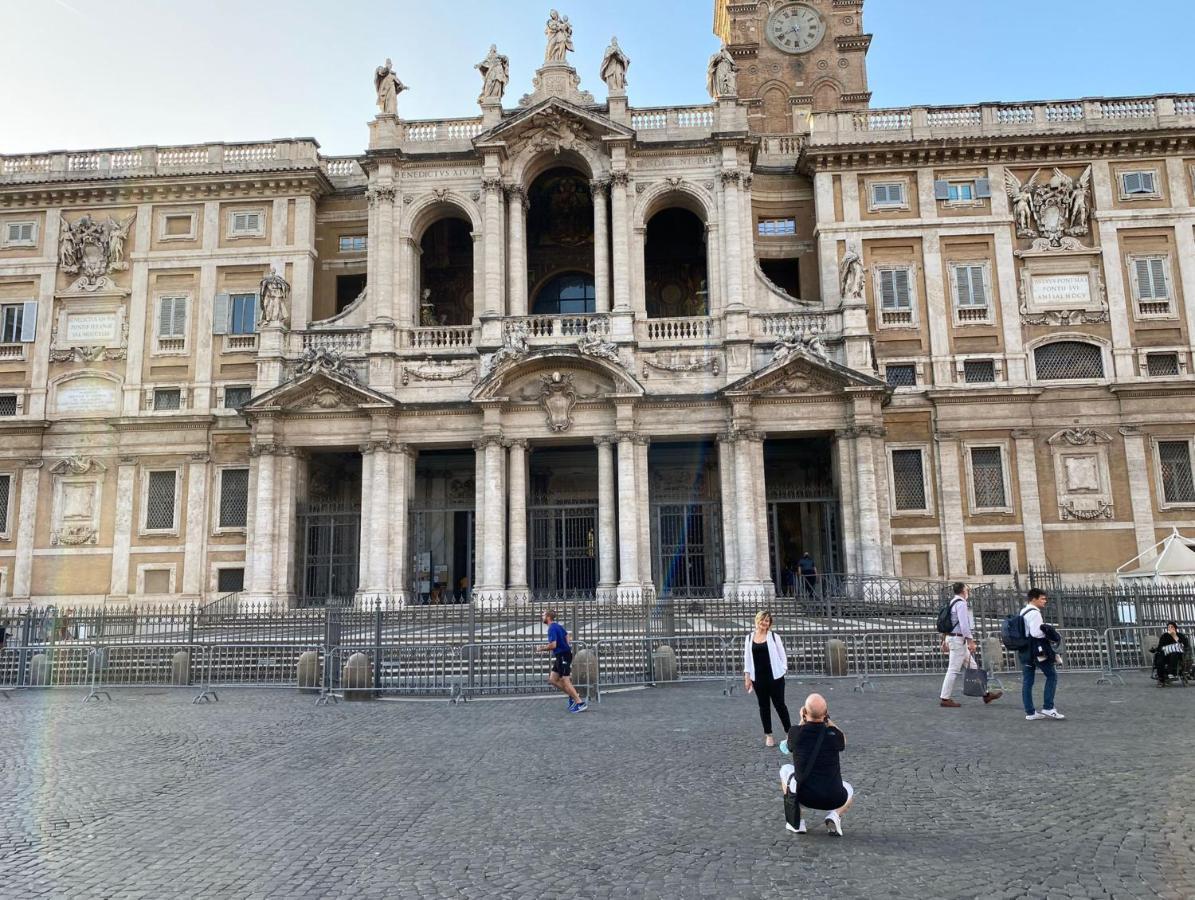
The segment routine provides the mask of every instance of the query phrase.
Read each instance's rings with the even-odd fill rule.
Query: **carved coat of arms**
[[[112,283],[108,273],[125,270],[129,267],[125,259],[125,245],[135,213],[120,221],[109,217],[102,222],[86,214],[73,224],[61,218],[58,251],[60,269],[68,274],[79,276],[69,289],[73,291],[94,292],[110,288]]]
[[[545,412],[549,428],[555,432],[565,431],[573,425],[572,411],[577,401],[577,395],[573,387],[573,374],[555,371],[548,375],[541,376],[542,387],[540,395],[540,403]]]
[[[1081,245],[1077,238],[1089,233],[1090,202],[1092,169],[1089,165],[1078,179],[1073,179],[1055,167],[1053,175],[1047,182],[1039,182],[1040,169],[1023,183],[1007,168],[1004,173],[1005,186],[1019,237],[1034,239],[1034,250],[1080,249]]]

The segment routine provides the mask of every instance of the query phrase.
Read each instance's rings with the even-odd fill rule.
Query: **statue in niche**
[[[434,303],[430,300],[432,292],[430,288],[424,288],[422,292],[422,302],[420,308],[420,325],[426,327],[440,325],[436,318]]]
[[[286,327],[288,323],[288,301],[291,290],[290,284],[271,266],[269,271],[262,279],[259,286],[259,293],[261,300],[260,324],[264,326],[279,325]]]
[[[567,53],[574,50],[572,38],[572,28],[567,16],[561,16],[556,9],[552,9],[544,31],[548,39],[545,54],[545,63],[568,63]]]
[[[725,46],[717,53],[712,55],[708,64],[707,81],[707,89],[711,97],[715,100],[726,97],[732,97],[737,95],[737,77],[738,67]]]
[[[501,100],[509,79],[509,60],[507,56],[498,53],[496,45],[492,44],[486,58],[475,66],[479,71],[483,79],[483,86],[479,100],[483,102],[487,100]]]
[[[384,65],[378,67],[375,71],[374,83],[377,96],[376,103],[382,115],[397,115],[397,99],[399,94],[407,89],[394,72],[391,59],[387,58]]]
[[[861,258],[854,245],[848,245],[846,252],[840,264],[840,285],[842,297],[846,299],[857,299],[863,296],[865,283],[864,266]]]
[[[610,44],[606,49],[601,65],[600,76],[606,84],[610,94],[620,94],[625,93],[626,85],[626,73],[631,61],[618,44],[617,38],[612,36]]]

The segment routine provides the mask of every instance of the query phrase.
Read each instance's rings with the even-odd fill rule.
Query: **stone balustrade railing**
[[[364,179],[365,175],[356,157],[321,157],[321,163],[322,167],[329,178],[338,179],[346,178],[351,179]]]
[[[826,339],[833,339],[839,337],[842,331],[842,319],[841,312],[788,312],[784,313],[758,313],[751,316],[753,338],[766,340],[793,333],[800,334],[816,331]]]
[[[470,324],[463,326],[421,326],[406,331],[404,345],[409,348],[430,350],[467,349],[475,346],[477,337],[476,328]]]
[[[0,183],[164,175],[219,172],[251,171],[265,169],[301,169],[322,165],[316,141],[305,139],[239,144],[214,143],[167,147],[155,146],[0,156]]]
[[[769,162],[795,162],[804,146],[805,137],[794,134],[759,134],[761,162],[765,164]]]
[[[630,110],[630,124],[641,140],[667,139],[670,134],[681,131],[689,132],[696,131],[711,133],[716,120],[716,108],[712,105],[699,106],[648,108]]]
[[[319,329],[315,330],[292,332],[292,342],[296,339],[298,346],[293,349],[299,352],[314,349],[327,349],[342,354],[355,354],[367,352],[369,348],[369,332],[365,329]]]
[[[635,322],[636,339],[641,343],[707,343],[719,338],[719,321],[707,316],[697,317],[675,317],[640,319]]]
[[[1166,95],[1150,97],[1104,98],[1013,103],[988,103],[966,106],[875,109],[814,114],[812,118],[810,144],[887,141],[944,136],[988,136],[1011,135],[1043,131],[1076,132],[1158,127],[1175,124],[1195,126],[1195,96]]]
[[[570,342],[586,335],[605,336],[610,333],[609,316],[605,314],[594,313],[588,314],[555,315],[541,315],[522,317],[509,317],[504,321],[505,333],[510,336],[517,327],[523,328],[529,340],[541,342]]]

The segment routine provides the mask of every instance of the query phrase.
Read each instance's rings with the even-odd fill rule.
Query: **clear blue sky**
[[[494,41],[512,60],[508,107],[525,92],[544,51],[543,24],[552,1],[573,21],[581,84],[601,99],[604,89],[596,74],[601,55],[613,33],[630,56],[629,93],[632,106],[705,103],[705,64],[718,42],[711,32],[711,0],[225,0],[0,0],[0,53],[6,80],[0,96],[0,153],[302,136],[316,137],[327,154],[359,153],[366,144],[366,123],[373,115],[372,69],[388,55],[411,90],[400,97],[400,114],[409,119],[476,115],[480,78],[473,68]],[[1191,0],[1151,0],[1147,3],[1106,0],[867,0],[864,25],[875,35],[868,66],[876,106],[1195,91],[1195,69],[1191,63],[1195,8]]]

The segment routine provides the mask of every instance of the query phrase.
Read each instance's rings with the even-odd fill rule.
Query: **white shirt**
[[[1035,638],[1045,638],[1042,628],[1043,620],[1041,610],[1032,605],[1027,605],[1022,611],[1021,615],[1024,617],[1026,625],[1026,631],[1029,636]]]
[[[781,638],[770,630],[767,636],[770,663],[773,679],[783,678],[787,671],[787,658]],[[752,647],[754,636],[754,630],[746,636],[744,648],[744,672],[752,681],[756,680],[756,675]]]

